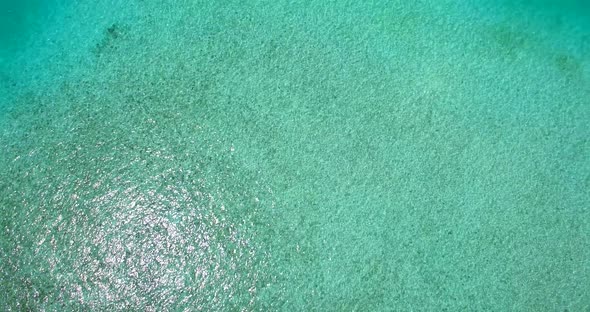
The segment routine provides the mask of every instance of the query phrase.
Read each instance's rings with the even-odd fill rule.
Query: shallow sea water
[[[63,1],[7,1],[0,3],[0,309],[10,311],[490,311],[585,311],[590,309],[590,107],[590,7],[585,1],[338,1],[207,1],[179,0],[169,4],[151,0]]]

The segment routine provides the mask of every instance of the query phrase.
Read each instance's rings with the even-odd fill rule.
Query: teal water
[[[586,1],[300,1],[205,1],[179,0],[172,3],[151,0],[54,2],[2,2],[0,10],[0,308],[10,311],[201,311],[586,311],[590,310],[590,55],[590,10]]]
[[[16,45],[25,37],[27,36],[30,29],[32,28],[31,25],[35,24],[34,20],[38,19],[42,6],[42,2],[37,0],[26,0],[24,1],[2,1],[0,4],[0,12],[2,12],[2,19],[0,19],[0,38],[3,50]]]

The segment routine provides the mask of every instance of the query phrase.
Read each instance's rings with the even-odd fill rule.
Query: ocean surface
[[[0,311],[590,311],[590,2],[549,0],[293,1],[106,0],[96,1],[36,0],[4,0],[0,2]]]

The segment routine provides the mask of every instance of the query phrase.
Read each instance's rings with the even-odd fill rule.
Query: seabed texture
[[[0,310],[9,311],[590,311],[590,8],[587,1],[422,0],[326,1],[257,0],[253,1],[141,0],[68,1],[64,0],[0,1]]]

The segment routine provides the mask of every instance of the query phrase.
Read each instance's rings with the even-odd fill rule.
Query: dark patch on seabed
[[[100,56],[104,54],[112,51],[116,49],[117,45],[120,40],[124,39],[125,34],[127,31],[124,27],[117,23],[113,23],[103,31],[103,35],[101,41],[95,45],[93,52],[96,56]]]

